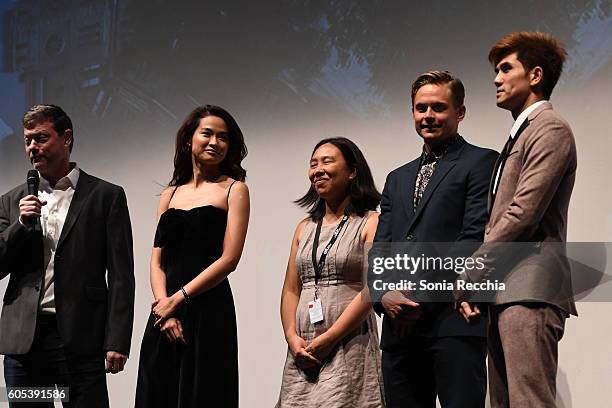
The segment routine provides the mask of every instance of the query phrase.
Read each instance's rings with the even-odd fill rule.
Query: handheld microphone
[[[40,180],[38,171],[32,169],[28,171],[26,181],[28,190],[28,194],[31,195],[37,196],[38,194],[39,182]]]

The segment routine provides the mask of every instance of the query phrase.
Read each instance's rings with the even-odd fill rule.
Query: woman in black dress
[[[158,225],[151,257],[150,276],[154,301],[141,346],[135,407],[238,407],[238,382],[237,337],[234,304],[227,276],[236,268],[242,253],[249,217],[249,191],[244,181],[246,172],[240,165],[247,152],[242,133],[236,122],[228,112],[217,106],[206,105],[191,112],[177,133],[173,177],[168,187],[161,195],[158,210]]]

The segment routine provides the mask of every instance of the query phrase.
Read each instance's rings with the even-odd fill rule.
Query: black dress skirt
[[[162,407],[166,408],[223,407],[238,407],[238,381],[237,334],[234,304],[229,283],[226,279],[212,289],[192,298],[189,303],[184,303],[175,316],[180,320],[187,345],[169,341],[154,325],[153,315],[149,317],[141,345],[135,406],[145,408]],[[168,295],[173,294],[221,256],[228,212],[215,206],[208,205],[185,210],[171,208],[162,214],[156,231],[155,246],[162,248],[161,264],[166,276]]]

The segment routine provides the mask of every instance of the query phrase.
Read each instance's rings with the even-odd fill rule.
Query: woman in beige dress
[[[308,194],[295,202],[308,210],[309,216],[298,224],[293,239],[281,300],[281,316],[288,350],[277,407],[305,408],[324,407],[328,408],[347,407],[383,407],[382,380],[376,323],[364,281],[364,244],[373,241],[379,216],[375,211],[380,198],[365,158],[357,146],[347,138],[332,138],[323,140],[316,145],[311,158],[308,174],[311,184]]]

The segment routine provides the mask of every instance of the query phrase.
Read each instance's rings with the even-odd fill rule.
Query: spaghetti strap
[[[232,186],[238,181],[236,180],[234,180],[231,184],[228,189],[226,200],[226,205],[229,210],[229,197]]]
[[[168,204],[170,203],[175,193],[178,188],[178,186],[175,186],[175,187],[172,192],[170,199],[168,202]]]

